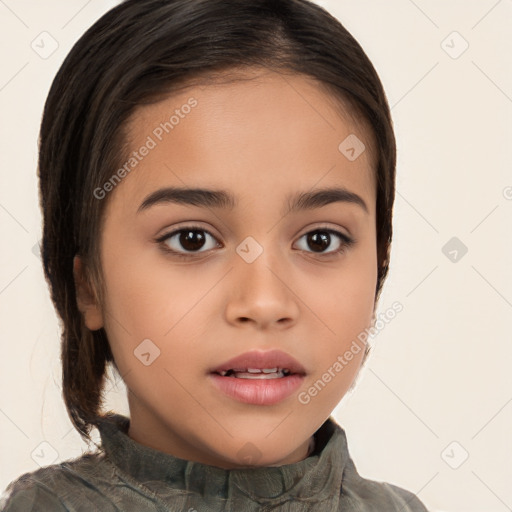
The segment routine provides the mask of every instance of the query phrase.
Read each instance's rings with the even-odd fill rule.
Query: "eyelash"
[[[176,235],[186,231],[199,231],[207,234],[216,240],[216,237],[208,230],[200,226],[189,225],[165,234],[157,238],[155,242],[161,245],[163,250],[180,259],[192,259],[203,252],[207,253],[209,251],[202,251],[187,253],[182,253],[169,248],[169,246],[164,242]],[[311,251],[304,251],[311,254],[315,254],[321,257],[325,257],[335,255],[341,256],[342,254],[356,243],[356,240],[334,229],[326,227],[319,227],[303,234],[300,238],[312,233],[321,232],[337,236],[341,240],[341,245],[339,249],[325,253],[315,253]]]

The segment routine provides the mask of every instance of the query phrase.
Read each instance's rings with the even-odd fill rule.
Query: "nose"
[[[249,263],[235,253],[234,258],[234,268],[231,273],[231,280],[226,308],[226,315],[227,321],[234,325],[251,324],[258,329],[279,328],[289,328],[297,322],[299,311],[299,299],[293,289],[293,271],[291,266],[280,256],[276,254],[272,255],[270,250],[265,250],[255,260]]]

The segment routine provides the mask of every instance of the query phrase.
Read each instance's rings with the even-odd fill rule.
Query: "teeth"
[[[246,372],[237,372],[232,375],[237,378],[254,379],[273,379],[285,377],[285,373],[281,370],[273,372],[260,372],[256,373]]]
[[[276,367],[277,368],[263,369],[247,368],[247,372],[250,373],[274,373],[278,371],[278,368]]]
[[[291,372],[287,369],[282,369],[276,367],[274,368],[256,369],[257,368],[238,369],[222,370],[218,372],[221,376],[232,376],[238,378],[257,379],[280,378],[289,375]]]

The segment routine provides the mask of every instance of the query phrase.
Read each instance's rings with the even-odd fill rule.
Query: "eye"
[[[158,238],[156,241],[162,244],[163,248],[167,251],[179,257],[187,257],[195,255],[197,253],[206,252],[211,249],[221,245],[217,242],[211,243],[208,248],[208,239],[217,240],[210,232],[199,226],[187,226],[165,234]]]
[[[355,240],[336,230],[329,228],[318,228],[307,233],[302,236],[301,239],[305,238],[305,245],[312,248],[312,252],[317,253],[321,256],[325,255],[340,254],[344,252],[355,243]],[[325,249],[333,245],[334,241],[334,249],[326,252]],[[308,249],[303,247],[302,250],[306,250]]]
[[[191,258],[201,253],[206,252],[216,247],[221,247],[221,245],[209,231],[199,226],[189,225],[165,234],[158,238],[156,242],[162,245],[164,250],[179,258]],[[304,234],[299,240],[305,239],[305,243],[306,247],[299,247],[302,251],[317,253],[320,256],[327,256],[341,254],[354,244],[355,240],[340,232],[334,229],[321,227]],[[334,249],[327,251],[325,250],[334,245]],[[209,247],[208,245],[208,239],[211,239]],[[308,247],[312,249],[308,251]]]

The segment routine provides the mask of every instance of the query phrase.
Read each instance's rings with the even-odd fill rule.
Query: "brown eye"
[[[317,253],[320,255],[329,255],[343,252],[356,242],[355,241],[342,233],[332,229],[316,229],[318,230],[311,231],[302,236],[301,239],[305,238],[305,247],[301,249],[309,252]],[[334,246],[334,249],[327,251],[325,250],[332,246]]]
[[[178,238],[178,242],[182,247],[188,251],[196,251],[200,249],[204,246],[206,236],[198,230],[188,230],[180,232]]]
[[[321,252],[328,248],[331,242],[330,238],[332,238],[330,234],[326,232],[316,231],[318,232],[307,233],[307,242],[308,246],[312,248],[316,252]]]
[[[202,253],[219,246],[219,245],[214,236],[203,228],[192,226],[188,226],[164,235],[156,241],[163,243],[166,249],[167,250],[178,255],[187,256],[196,253]]]

